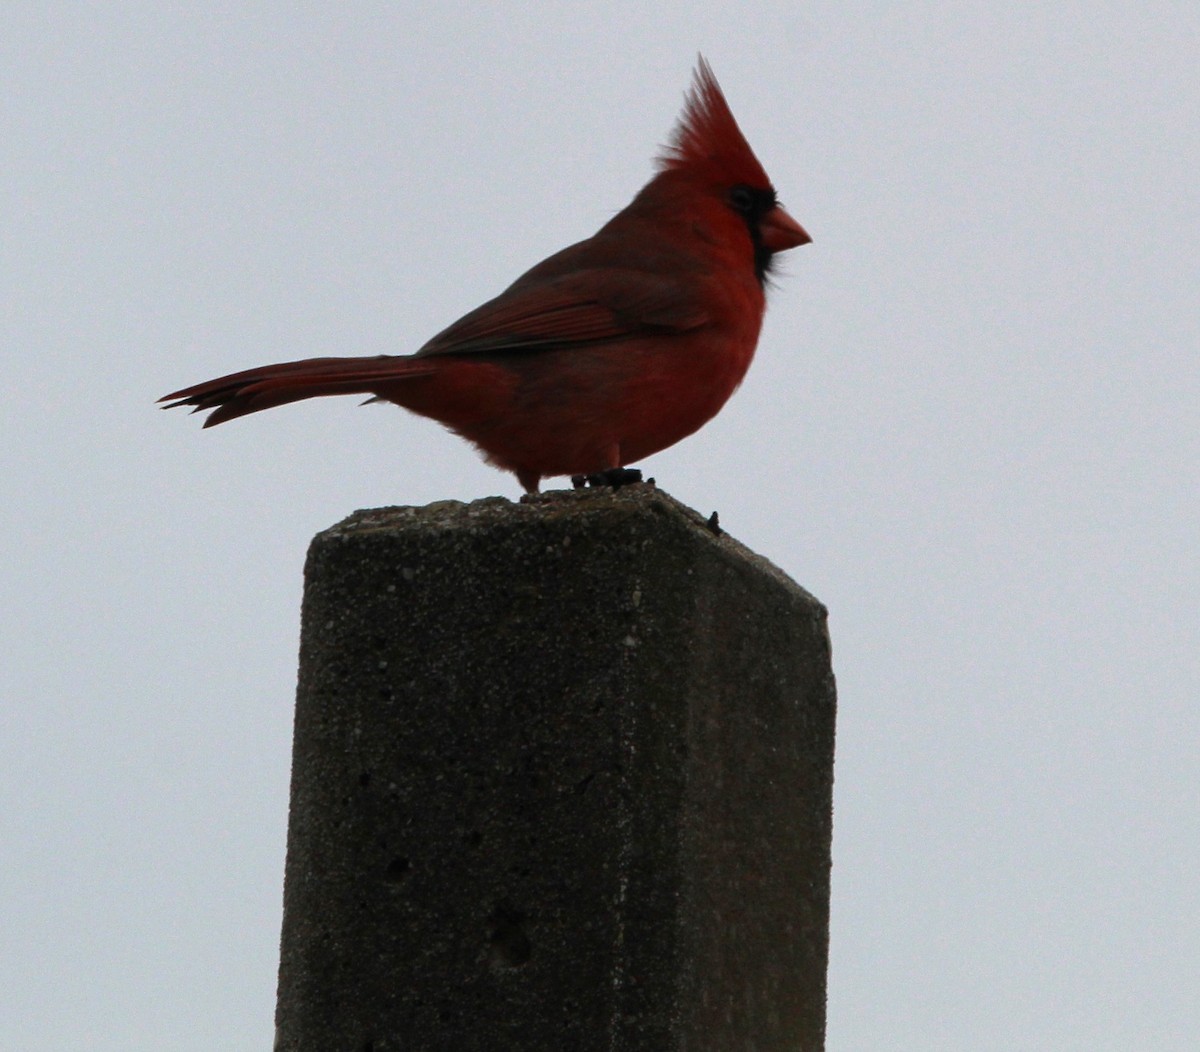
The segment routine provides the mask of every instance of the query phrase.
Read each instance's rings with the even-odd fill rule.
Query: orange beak
[[[813,238],[782,207],[776,206],[758,221],[764,247],[773,252],[782,252],[811,242]]]

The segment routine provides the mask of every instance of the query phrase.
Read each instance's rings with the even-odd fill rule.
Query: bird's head
[[[680,119],[658,160],[660,173],[679,176],[702,185],[745,223],[754,247],[756,271],[761,281],[769,271],[773,255],[809,243],[812,237],[780,206],[775,189],[741,131],[707,61],[701,55]]]

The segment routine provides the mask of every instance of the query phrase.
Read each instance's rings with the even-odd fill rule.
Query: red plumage
[[[659,171],[632,202],[590,238],[554,254],[525,273],[500,295],[465,315],[411,355],[315,359],[264,366],[185,388],[161,400],[211,411],[205,427],[270,407],[328,394],[368,394],[437,420],[475,444],[493,465],[514,472],[526,490],[535,492],[543,477],[600,473],[632,463],[686,438],[715,415],[741,382],[755,351],[765,306],[764,285],[774,254],[809,242],[808,234],[777,204],[774,188],[743,136],[707,63],[701,59],[679,123],[658,162]]]

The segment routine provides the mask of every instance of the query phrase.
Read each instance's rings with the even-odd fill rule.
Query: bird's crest
[[[667,145],[658,158],[659,169],[665,171],[711,166],[720,169],[724,178],[758,187],[769,187],[770,181],[741,131],[707,61],[700,55],[692,86],[687,94],[684,109]]]

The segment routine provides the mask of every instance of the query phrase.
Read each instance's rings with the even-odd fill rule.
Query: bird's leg
[[[539,493],[541,476],[537,473],[526,470],[516,470],[515,473],[519,482],[522,486],[527,494],[533,495]]]

